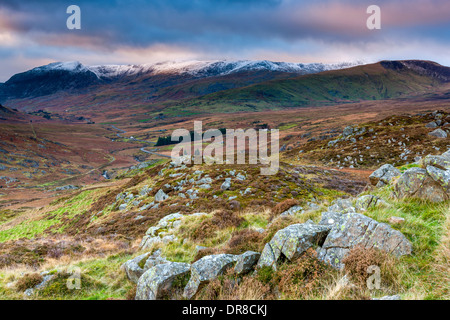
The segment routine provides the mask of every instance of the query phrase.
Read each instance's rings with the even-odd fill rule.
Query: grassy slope
[[[336,283],[343,277],[337,272],[332,272],[332,279],[325,277],[314,284],[318,289],[302,298],[317,299],[366,297],[371,295],[380,296],[385,294],[400,293],[406,298],[435,299],[449,299],[448,281],[449,237],[450,236],[448,203],[434,204],[412,199],[399,200],[392,198],[390,187],[380,189],[371,189],[368,193],[377,195],[389,203],[389,206],[371,209],[365,214],[379,221],[387,223],[391,216],[405,217],[406,223],[392,226],[401,231],[413,244],[413,256],[404,257],[396,264],[393,279],[397,289],[387,288],[374,292],[365,291],[348,293]],[[230,226],[197,236],[199,225],[206,225],[213,218],[212,214],[201,217],[186,217],[181,228],[174,232],[179,240],[162,248],[165,256],[174,261],[192,262],[196,255],[196,246],[200,245],[214,248],[215,252],[241,253],[247,250],[260,250],[276,231],[290,224],[304,222],[309,219],[319,222],[321,213],[334,197],[340,197],[339,192],[332,197],[324,197],[320,210],[315,210],[294,218],[278,218],[271,221],[270,209],[246,209],[241,212],[242,221],[236,226]],[[120,268],[122,263],[139,253],[134,246],[125,248],[117,247],[100,255],[81,255],[72,253],[59,259],[50,259],[37,266],[37,271],[58,271],[63,274],[56,283],[34,298],[43,299],[90,299],[125,298],[133,286],[125,277]],[[1,242],[22,238],[51,237],[55,231],[57,235],[62,231],[61,227],[71,228],[71,223],[86,214],[93,218],[87,220],[89,224],[96,223],[96,212],[88,213],[90,205],[106,194],[107,190],[86,191],[54,203],[52,208],[45,212],[37,212],[33,219],[38,225],[26,224],[26,232],[21,226],[25,227],[25,223],[19,223],[10,228],[1,225]],[[26,273],[36,272],[36,267],[12,267],[0,269],[0,299],[21,299],[24,293],[13,288],[14,284]],[[83,288],[80,292],[63,290],[67,276],[63,273],[74,267],[80,267],[83,275]],[[128,182],[121,191],[130,190],[138,190],[144,185],[156,182],[148,176],[146,180],[136,179],[136,183]],[[113,214],[111,206],[107,206],[103,212],[102,225],[110,225],[118,216]],[[284,272],[290,273],[290,265],[285,265],[278,274],[269,275],[271,279],[282,279]],[[298,298],[299,292],[282,292],[282,299]],[[159,220],[147,220],[140,234],[144,235],[144,230]],[[260,236],[254,230],[261,227],[268,230]],[[248,231],[249,239],[238,232]],[[47,223],[56,225],[51,230],[47,229]],[[166,178],[162,177],[160,184],[167,183]],[[244,298],[255,294],[250,290]],[[165,177],[174,172],[167,170]],[[108,247],[107,241],[101,245]],[[115,199],[114,190],[111,199]],[[244,237],[241,242],[235,240]],[[142,175],[142,170],[137,176]]]

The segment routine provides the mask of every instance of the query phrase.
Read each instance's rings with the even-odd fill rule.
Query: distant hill
[[[0,104],[0,121],[15,121],[28,120],[28,115],[22,113],[15,109],[9,108]]]
[[[83,92],[83,89],[96,90],[102,90],[103,86],[114,87],[118,85],[125,86],[131,90],[148,89],[152,98],[159,89],[178,85],[195,80],[241,74],[243,79],[250,74],[249,81],[237,81],[233,87],[239,86],[276,78],[274,75],[284,74],[287,78],[291,74],[295,75],[321,72],[327,70],[339,69],[354,65],[354,63],[328,64],[315,63],[311,64],[292,63],[264,61],[256,61],[238,60],[236,61],[197,61],[171,62],[137,65],[111,65],[85,66],[78,61],[53,63],[30,70],[13,76],[3,84],[0,84],[0,102],[12,99],[34,98],[54,94],[65,90],[71,94]],[[217,85],[209,87],[207,94],[219,90],[229,89],[230,85],[221,86]],[[201,95],[205,91],[201,91],[196,95]]]
[[[286,79],[269,81],[245,87],[209,94],[174,106],[183,110],[192,109],[213,112],[226,111],[246,111],[327,105],[356,102],[366,100],[378,100],[408,97],[432,92],[450,81],[450,69],[433,62],[412,60],[413,61],[387,61],[340,70],[336,70]]]

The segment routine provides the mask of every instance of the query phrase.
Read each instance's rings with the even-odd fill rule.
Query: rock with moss
[[[393,179],[401,175],[401,174],[400,170],[389,164],[386,164],[381,167],[373,172],[369,177],[371,184],[376,186],[379,187],[390,184]]]
[[[278,261],[283,257],[287,258],[289,260],[294,260],[307,250],[313,247],[320,246],[324,241],[331,227],[326,225],[317,225],[310,223],[306,223],[302,224],[293,224],[277,232],[268,244],[266,244],[256,267],[261,268],[265,266],[269,266],[276,270]]]
[[[300,205],[295,205],[280,214],[282,216],[292,216],[296,215],[301,214],[304,212],[303,207],[299,206]]]
[[[381,205],[386,204],[383,200],[376,196],[372,195],[365,195],[358,198],[355,203],[355,207],[357,211],[365,211],[371,208]]]
[[[227,269],[231,268],[235,265],[237,257],[235,255],[227,254],[220,254],[216,255],[205,256],[191,265],[191,277],[189,281],[184,290],[183,296],[188,299],[192,298],[197,292],[200,286],[216,278],[224,273]]]
[[[186,263],[170,262],[169,263],[157,265],[149,269],[142,275],[137,284],[136,295],[135,300],[154,300],[162,298],[165,295],[169,293],[172,288],[173,284],[177,279],[185,277],[190,272],[190,265]]]
[[[328,206],[328,211],[333,212],[340,212],[342,213],[355,212],[355,208],[353,207],[352,202],[350,199],[344,199],[340,198],[333,201],[331,206],[329,208]]]
[[[258,261],[260,257],[260,253],[252,251],[248,251],[238,256],[236,260],[237,262],[234,270],[236,274],[245,274],[253,270]]]
[[[394,186],[394,193],[398,198],[413,197],[428,200],[434,202],[441,202],[449,199],[449,194],[443,188],[440,183],[436,182],[429,174],[426,169],[420,168],[410,168],[401,175]]]
[[[450,193],[450,170],[444,170],[437,168],[433,166],[427,166],[426,170],[427,170],[428,175],[442,187],[444,191],[448,194]]]
[[[380,223],[364,215],[357,213],[348,213],[342,217],[341,223],[334,224],[325,241],[322,246],[318,251],[318,258],[336,268],[343,268],[342,261],[350,250],[355,247],[360,246],[364,248],[377,248],[396,256],[409,255],[412,251],[412,245],[401,232],[393,229],[388,225],[384,223]]]
[[[142,267],[140,266],[141,262],[146,260],[150,255],[150,253],[145,253],[125,262],[122,266],[122,268],[125,272],[129,280],[135,283],[137,283],[139,279],[143,274],[145,272],[143,266]]]
[[[151,248],[154,244],[164,243],[166,244],[177,240],[178,239],[174,236],[167,233],[176,228],[181,224],[181,220],[183,215],[178,212],[166,216],[159,221],[156,225],[151,227],[147,230],[146,234],[143,238],[140,245],[140,249],[144,249]]]
[[[433,166],[443,170],[450,170],[450,156],[445,156],[445,152],[444,155],[427,155],[423,160],[423,167],[425,168],[428,166]]]

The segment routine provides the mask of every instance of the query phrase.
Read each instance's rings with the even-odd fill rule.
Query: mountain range
[[[42,110],[93,116],[102,111],[114,111],[135,110],[132,112],[163,113],[169,116],[175,116],[199,113],[216,113],[242,111],[256,111],[285,108],[328,105],[363,101],[413,97],[441,93],[450,79],[450,68],[428,61],[415,60],[395,61],[383,61],[372,64],[353,63],[327,64],[316,63],[312,64],[260,61],[237,60],[233,61],[191,61],[133,65],[110,65],[86,66],[78,62],[57,62],[14,75],[8,81],[0,84],[0,102],[21,111],[31,112]]]

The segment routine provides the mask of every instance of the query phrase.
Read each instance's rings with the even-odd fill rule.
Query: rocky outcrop
[[[392,229],[389,225],[378,222],[368,217],[358,213],[349,213],[345,214],[341,214],[340,219],[334,223],[331,230],[322,246],[318,251],[318,257],[325,262],[337,268],[343,268],[342,261],[350,250],[358,245],[364,248],[377,248],[392,254],[396,256],[407,255],[412,252],[412,248],[411,243],[407,240],[403,234],[396,230]]]
[[[356,200],[355,205],[356,210],[360,212],[362,211],[363,212],[369,209],[386,203],[383,200],[376,196],[372,195],[365,195],[360,197]]]
[[[236,265],[234,271],[237,274],[244,274],[249,272],[253,270],[253,269],[257,263],[261,255],[260,253],[251,251],[248,251],[238,256],[236,260]]]
[[[154,254],[146,253],[138,256],[126,262],[122,265],[122,268],[125,272],[129,280],[135,283],[137,283],[139,279],[146,271],[152,267],[160,264],[164,264],[170,262],[161,256],[161,252],[162,251],[158,250],[153,253]]]
[[[448,136],[446,132],[447,131],[445,131],[441,129],[437,129],[433,131],[428,134],[429,136],[433,136],[434,137],[444,139],[442,138],[447,138]]]
[[[258,264],[258,268],[265,266],[270,266],[275,269],[278,261],[282,257],[292,260],[298,257],[303,253],[310,248],[321,245],[324,241],[330,229],[330,226],[320,225],[315,225],[310,223],[309,223],[291,225],[277,232],[269,243],[266,244],[259,260]]]
[[[139,279],[143,274],[145,269],[140,267],[140,263],[150,255],[150,253],[146,253],[138,256],[130,260],[129,260],[122,265],[122,268],[125,272],[129,280],[135,283],[137,283]]]
[[[190,265],[186,263],[170,262],[165,264],[157,265],[151,268],[142,275],[137,284],[136,295],[135,300],[155,300],[160,298],[171,289],[174,282],[178,278],[182,278],[188,275],[190,269]]]
[[[302,207],[297,205],[295,205],[293,206],[287,210],[281,213],[280,216],[293,216],[298,214],[302,214],[304,211]]]
[[[409,169],[402,174],[394,186],[394,193],[398,198],[411,197],[415,197],[428,200],[434,202],[441,202],[449,199],[450,194],[447,188],[448,186],[448,176],[445,171],[431,166],[427,166],[427,169],[421,168],[413,168]]]
[[[177,228],[181,223],[181,219],[183,215],[179,213],[175,213],[166,216],[159,221],[157,225],[149,228],[146,233],[141,242],[140,247],[141,249],[145,249],[150,248],[153,244],[164,243],[169,243],[177,240],[175,236],[169,234],[170,230]]]
[[[444,155],[430,155],[426,156],[423,160],[423,166],[425,167],[429,166],[433,166],[443,170],[449,170],[450,168],[450,154],[446,153],[442,154]]]
[[[401,175],[401,174],[400,170],[389,164],[386,164],[381,167],[372,173],[369,177],[371,183],[376,186],[379,187],[390,184],[393,179]]]
[[[196,294],[198,290],[201,285],[214,279],[225,272],[229,268],[233,267],[236,262],[236,256],[228,254],[218,254],[204,257],[192,264],[190,269],[191,271],[191,277],[189,281],[184,290],[183,296],[188,299],[192,298]]]

